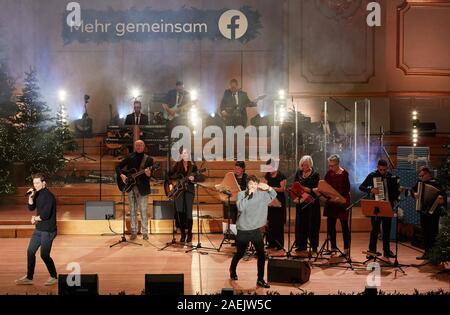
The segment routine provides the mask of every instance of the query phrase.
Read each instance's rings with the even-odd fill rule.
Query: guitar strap
[[[141,163],[139,167],[139,170],[143,170],[145,167],[146,161],[147,163],[148,155],[144,154],[143,158],[142,159]]]

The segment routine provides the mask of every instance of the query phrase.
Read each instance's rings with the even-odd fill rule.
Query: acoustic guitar
[[[136,183],[137,182],[137,178],[145,174],[145,169],[138,171],[135,168],[125,171],[125,176],[126,174],[127,178],[124,183],[119,175],[117,178],[117,185],[120,191],[123,192],[130,192]],[[160,168],[160,164],[158,163],[149,168],[151,173],[159,169]]]

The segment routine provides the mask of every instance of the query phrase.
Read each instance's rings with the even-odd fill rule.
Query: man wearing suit
[[[238,88],[238,82],[235,78],[230,81],[230,89],[225,90],[220,106],[220,113],[223,120],[226,126],[241,126],[245,127],[247,123],[247,113],[246,108],[255,106],[248,97],[247,93],[239,89]]]
[[[135,100],[133,105],[134,107],[134,113],[127,115],[124,125],[148,125],[148,116],[142,113],[141,112],[142,105],[140,101],[136,100]]]
[[[187,105],[189,101],[189,96],[188,92],[184,89],[184,85],[182,81],[177,81],[175,89],[172,89],[168,91],[165,98],[165,102],[162,105],[164,112],[164,117],[168,120],[172,121],[172,124],[178,124],[177,120],[183,119],[183,115],[181,114]]]

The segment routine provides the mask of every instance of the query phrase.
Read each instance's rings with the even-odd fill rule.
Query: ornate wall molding
[[[424,17],[429,17],[431,13],[436,11],[429,11],[432,10],[440,9],[448,11],[447,16],[450,16],[450,2],[408,2],[406,1],[397,8],[397,67],[403,71],[407,75],[443,76],[450,76],[450,59],[447,57],[450,55],[450,51],[437,51],[434,49],[433,54],[440,53],[447,56],[446,59],[448,64],[441,67],[427,65],[427,60],[423,60],[421,65],[419,58],[419,53],[416,51],[408,50],[408,46],[407,41],[414,41],[415,45],[418,46],[417,41],[422,40],[420,47],[423,51],[420,51],[423,56],[428,56],[427,51],[427,47],[434,47],[429,37],[417,38],[417,32],[408,29],[406,24],[408,16],[414,13],[418,15],[419,10],[423,10]],[[442,30],[442,41],[448,41],[448,31]],[[450,19],[446,19],[448,29],[450,32]],[[414,21],[414,25],[418,25],[417,17]],[[427,8],[429,14],[426,16]],[[427,44],[426,40],[430,40]]]
[[[300,6],[301,15],[300,30],[300,47],[301,63],[300,74],[308,83],[347,84],[367,84],[371,78],[375,76],[375,30],[366,25],[366,0],[360,0],[353,1],[347,0],[303,0]]]

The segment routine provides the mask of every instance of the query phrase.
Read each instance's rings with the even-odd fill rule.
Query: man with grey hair
[[[128,195],[131,219],[131,240],[136,239],[138,226],[137,217],[137,207],[139,207],[141,216],[143,240],[148,240],[148,221],[147,216],[148,196],[150,193],[150,184],[151,168],[153,165],[153,160],[151,157],[144,153],[145,147],[145,143],[141,140],[137,140],[134,144],[135,151],[123,159],[116,168],[117,177],[121,179],[125,184],[127,177],[125,172],[134,169],[138,171],[146,169],[144,175],[136,177],[136,185],[134,185]]]

